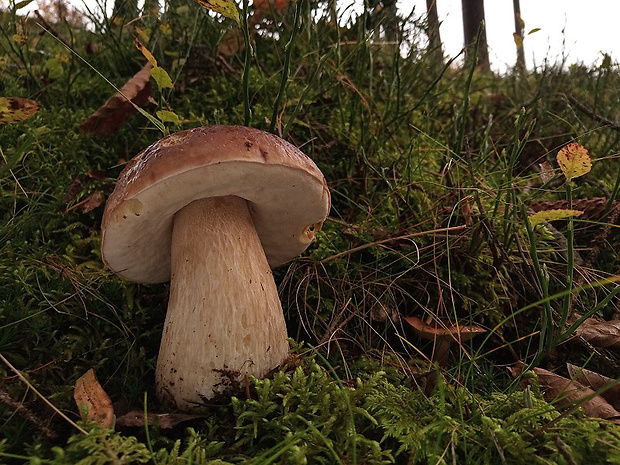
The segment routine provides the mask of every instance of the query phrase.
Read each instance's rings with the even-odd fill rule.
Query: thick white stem
[[[198,403],[230,388],[237,388],[247,373],[261,378],[284,360],[288,352],[287,334],[282,310],[274,281],[245,200],[238,197],[231,196],[196,200],[175,214],[171,253],[172,265],[170,297],[156,371],[157,394],[161,399],[181,410],[188,410]]]

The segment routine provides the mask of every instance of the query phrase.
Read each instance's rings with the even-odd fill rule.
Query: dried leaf
[[[41,107],[39,103],[33,100],[25,99],[16,97],[10,98],[4,97],[0,97],[0,124],[20,122],[34,115]]]
[[[540,175],[541,181],[545,184],[552,180],[554,176],[554,170],[550,163],[546,161],[539,164],[540,170]]]
[[[87,134],[92,135],[110,136],[117,132],[125,121],[133,114],[135,110],[134,105],[139,106],[147,103],[151,93],[150,76],[151,64],[148,63],[121,88],[121,92],[115,94],[103,105],[85,121],[80,126],[81,130]]]
[[[157,69],[158,65],[157,61],[151,53],[140,41],[135,35],[134,38],[134,43],[136,47],[145,57],[153,67]]]
[[[223,36],[218,45],[217,50],[217,54],[225,57],[229,57],[235,55],[241,51],[245,49],[245,44],[242,30],[239,28],[231,28],[226,31]]]
[[[539,368],[532,368],[537,376],[545,400],[559,407],[570,407],[577,404],[588,416],[593,417],[611,420],[620,420],[620,413],[601,396],[596,394],[592,389],[584,386],[578,382],[563,377],[547,370]],[[525,366],[522,362],[518,362],[511,370],[512,375],[515,377],[519,375]]]
[[[603,391],[599,394],[617,410],[620,410],[620,380],[615,380],[590,370],[567,363],[567,369],[572,379],[596,391]]]
[[[236,3],[232,0],[196,0],[196,2],[205,8],[216,12],[224,16],[234,20],[239,24],[240,22],[239,12]]]
[[[560,167],[565,176],[569,181],[574,178],[582,176],[590,171],[592,165],[590,156],[587,149],[578,143],[569,143],[560,150],[557,155],[557,160]]]
[[[575,334],[581,337],[594,346],[603,348],[619,350],[620,348],[620,320],[616,320],[596,322],[590,322],[587,319],[586,322],[576,329]]]
[[[170,429],[175,427],[184,422],[205,417],[204,415],[181,414],[171,413],[159,414],[147,413],[147,424],[150,426],[157,423],[162,429]],[[124,427],[144,427],[145,425],[143,411],[131,411],[117,419],[117,425]]]
[[[68,203],[75,199],[82,190],[83,186],[80,176],[75,176],[67,189],[66,195],[63,199],[63,203]]]
[[[533,214],[528,217],[532,227],[551,221],[555,221],[568,218],[582,215],[584,211],[565,209],[556,209],[552,210],[547,210],[539,211]]]
[[[289,3],[289,0],[254,0],[253,5],[256,10],[264,12],[270,12],[273,8],[273,11],[277,12],[281,12],[286,9]]]
[[[114,410],[110,399],[99,383],[92,368],[76,381],[74,392],[74,399],[81,413],[87,407],[87,419],[88,419],[105,428],[112,428],[114,424]]]
[[[83,213],[87,213],[95,209],[100,206],[103,202],[105,198],[103,192],[99,191],[95,191],[89,195],[86,199],[79,203],[80,208]]]

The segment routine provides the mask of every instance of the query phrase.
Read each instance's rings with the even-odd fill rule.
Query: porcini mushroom
[[[467,325],[455,324],[443,325],[439,322],[435,320],[427,322],[418,317],[405,317],[404,320],[410,325],[417,336],[423,339],[434,341],[434,347],[432,360],[442,366],[448,365],[450,346],[454,341],[460,344],[467,341],[480,334],[486,333],[485,329],[475,325]]]
[[[156,387],[159,398],[181,410],[189,410],[196,404],[240,382],[246,373],[261,377],[282,363],[288,352],[287,331],[271,268],[284,264],[305,250],[321,227],[330,209],[330,195],[323,175],[312,161],[294,146],[274,135],[255,129],[236,126],[208,126],[176,133],[159,140],[132,159],[119,176],[115,189],[108,199],[102,223],[102,258],[110,269],[129,280],[144,283],[171,282],[168,309],[156,369]]]

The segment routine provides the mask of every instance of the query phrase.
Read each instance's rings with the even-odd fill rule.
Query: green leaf
[[[60,78],[64,73],[64,68],[61,62],[55,58],[49,58],[45,64],[45,68],[48,72],[48,78],[55,80]]]
[[[196,2],[205,8],[216,12],[224,16],[234,20],[240,25],[240,21],[239,12],[236,3],[232,0],[196,0]]]
[[[41,107],[39,103],[33,100],[18,98],[17,97],[13,98],[0,97],[0,124],[9,123],[15,123],[26,119],[35,114]]]
[[[170,77],[166,71],[162,67],[154,66],[150,71],[151,76],[153,77],[157,84],[160,89],[165,88],[174,88],[174,85]]]
[[[531,30],[530,30],[527,35],[530,35],[537,32],[541,30],[541,28],[535,28]]]
[[[563,173],[569,182],[573,178],[579,177],[587,173],[591,170],[592,163],[587,149],[578,143],[569,143],[560,150],[557,155],[557,160]]]
[[[15,11],[16,11],[29,5],[34,0],[24,0],[15,4]]]
[[[559,220],[564,219],[571,217],[580,216],[584,211],[565,209],[555,209],[553,210],[548,210],[540,211],[528,216],[530,222],[533,227],[546,222]]]
[[[171,111],[165,110],[160,110],[156,112],[157,117],[164,123],[179,123],[180,119],[178,115],[175,113]]]

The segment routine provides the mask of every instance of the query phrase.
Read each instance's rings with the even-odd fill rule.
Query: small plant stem
[[[538,358],[550,348],[553,340],[553,321],[548,286],[548,277],[546,271],[542,269],[538,258],[536,237],[532,228],[524,205],[522,203],[521,208],[521,212],[529,239],[530,243],[530,254],[535,273],[540,285],[543,308],[541,326]]]
[[[244,106],[244,125],[249,126],[251,115],[249,91],[249,76],[251,63],[251,59],[253,54],[253,50],[251,46],[248,21],[248,0],[243,0],[242,13],[242,22],[241,26],[243,31],[245,45],[244,62],[244,66],[242,79]]]
[[[297,1],[295,3],[294,22],[289,40],[285,46],[285,57],[282,72],[280,85],[274,106],[269,131],[273,133],[277,123],[279,111],[282,99],[284,95],[290,72],[290,64],[294,41],[297,33],[301,10]]]
[[[566,289],[568,292],[564,298],[561,316],[561,320],[559,326],[561,333],[568,320],[571,309],[572,292],[574,273],[574,226],[573,217],[568,217],[567,236],[567,262],[566,285]],[[566,194],[569,209],[572,209],[572,184],[569,180],[566,184]]]

